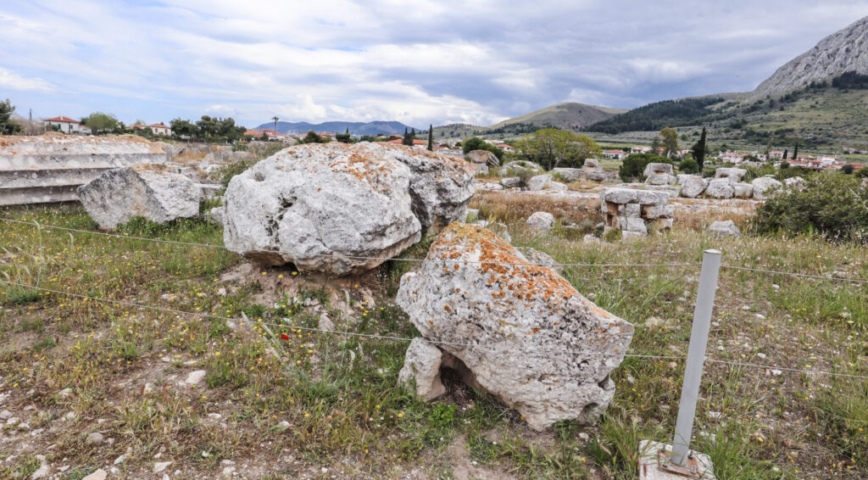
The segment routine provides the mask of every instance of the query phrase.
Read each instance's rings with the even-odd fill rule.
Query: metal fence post
[[[712,313],[718,280],[719,269],[721,262],[721,252],[714,250],[706,250],[704,252],[690,341],[686,366],[675,431],[671,460],[675,465],[684,466],[687,461],[695,414],[706,351]]]

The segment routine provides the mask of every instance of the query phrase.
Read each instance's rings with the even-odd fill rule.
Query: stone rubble
[[[624,188],[604,188],[600,195],[602,212],[606,215],[605,231],[620,230],[624,237],[647,235],[652,230],[666,230],[671,229],[673,223],[674,207],[668,204],[670,196],[664,192],[649,191]]]

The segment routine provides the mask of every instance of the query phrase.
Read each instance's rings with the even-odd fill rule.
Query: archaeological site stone
[[[82,204],[92,219],[98,223],[101,229],[113,229],[135,217],[142,217],[158,223],[163,223],[179,218],[189,218],[198,215],[202,192],[190,179],[182,175],[164,172],[165,167],[155,166],[137,166],[106,171],[93,180],[78,188],[77,193]]]
[[[777,180],[771,177],[761,177],[756,179],[752,182],[753,188],[753,199],[762,201],[767,199],[771,195],[782,188],[783,184]]]
[[[726,179],[733,184],[742,182],[742,178],[743,179],[747,172],[746,170],[737,168],[718,168],[715,172],[715,179]]]
[[[397,298],[398,304],[431,345],[450,354],[465,368],[478,386],[518,411],[533,430],[543,430],[562,420],[575,419],[586,422],[595,419],[611,402],[615,390],[610,375],[623,359],[633,335],[633,325],[595,306],[551,269],[529,264],[523,255],[491,231],[473,225],[454,223],[440,233],[419,270],[404,275]],[[416,384],[426,384],[421,395],[439,391],[436,381],[429,379],[437,356],[429,353],[419,362],[421,347],[411,348],[407,364],[426,374]]]
[[[467,156],[470,161],[475,164],[480,164],[485,165],[488,167],[496,167],[500,165],[500,162],[497,158],[495,154],[489,151],[485,150],[473,150],[468,153]]]
[[[545,173],[544,169],[540,166],[532,162],[519,160],[507,163],[500,168],[500,177],[510,177],[525,174],[541,174]]]
[[[646,177],[645,183],[649,185],[672,185],[677,183],[677,179],[674,175],[673,165],[666,163],[649,163],[642,174]]]
[[[11,136],[0,136],[0,206],[78,200],[77,189],[107,171],[142,164],[165,164],[171,160],[176,150],[169,145],[161,142],[153,143],[135,135],[109,136],[66,135],[58,133],[48,133],[40,136],[15,135]]]
[[[733,196],[737,198],[750,198],[753,193],[753,185],[748,183],[737,183],[732,185],[733,187]]]
[[[646,235],[651,229],[662,230],[671,229],[674,215],[674,207],[668,204],[670,196],[665,192],[650,191],[625,188],[605,188],[601,193],[601,210],[606,215],[605,230],[621,230],[623,237],[635,235]]]
[[[733,184],[729,178],[717,178],[711,181],[710,181],[705,191],[705,195],[713,198],[722,199],[728,199],[734,197],[735,191]]]
[[[425,229],[435,231],[452,222],[466,219],[467,203],[474,192],[472,166],[462,159],[401,146],[375,144],[364,142],[350,145],[334,142],[327,144],[309,144],[285,149],[232,179],[224,197],[224,243],[228,249],[265,264],[277,265],[291,262],[303,270],[342,275],[357,273],[373,268],[417,242]]]
[[[702,194],[706,189],[709,181],[697,175],[679,174],[677,177],[677,183],[681,186],[680,195],[687,198],[695,198]]]
[[[729,220],[725,221],[715,221],[706,229],[710,232],[720,235],[740,236],[741,234],[740,229],[735,225],[733,221]]]
[[[530,228],[534,230],[547,231],[554,227],[555,223],[555,218],[551,213],[543,212],[534,212],[526,221],[526,225]]]
[[[570,182],[576,181],[586,176],[583,169],[575,168],[554,168],[551,173],[556,173],[562,177],[565,181]]]
[[[530,191],[541,191],[545,190],[552,191],[565,191],[569,188],[565,184],[554,181],[552,174],[545,174],[532,177],[528,180],[527,189]]]

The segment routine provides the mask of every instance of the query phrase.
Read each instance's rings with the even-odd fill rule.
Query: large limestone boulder
[[[495,154],[489,151],[485,150],[472,150],[467,155],[468,158],[472,163],[477,164],[485,165],[488,167],[496,167],[500,165],[500,162],[497,158]]]
[[[718,168],[715,172],[715,179],[727,179],[731,183],[741,183],[743,179],[747,172],[746,170],[737,168]]]
[[[419,240],[424,228],[436,229],[453,221],[466,219],[467,203],[474,192],[471,165],[460,158],[453,158],[400,146],[386,146],[364,142],[351,145],[337,143],[304,145],[283,150],[232,179],[224,197],[224,244],[231,250],[263,263],[275,265],[292,262],[300,269],[339,275],[358,273],[377,266]]]
[[[741,234],[740,229],[736,226],[732,220],[728,220],[724,221],[716,221],[712,223],[708,228],[707,226],[707,231],[722,236],[740,236]]]
[[[552,174],[536,175],[527,181],[527,189],[530,191],[540,191],[544,190],[555,191],[565,191],[569,188],[564,184],[554,181]]]
[[[762,201],[765,200],[776,191],[782,189],[783,184],[777,180],[771,177],[761,177],[756,179],[752,182],[753,188],[753,199]]]
[[[680,195],[687,198],[695,198],[702,194],[706,189],[708,185],[708,180],[704,179],[700,176],[696,175],[680,174],[677,177],[677,183],[681,186]]]
[[[589,421],[599,415],[611,402],[615,390],[610,375],[623,359],[633,335],[633,325],[599,308],[580,294],[564,279],[550,269],[529,264],[523,255],[491,231],[472,225],[453,223],[437,237],[419,271],[404,275],[396,301],[426,339],[443,351],[450,353],[470,371],[479,386],[522,414],[532,429],[542,430],[561,420],[574,419]]]
[[[753,193],[753,185],[748,183],[737,183],[732,185],[734,194],[733,192],[734,197],[739,198],[750,198]]]
[[[142,217],[158,223],[163,223],[179,218],[188,218],[198,215],[202,191],[195,183],[185,176],[167,172],[165,167],[158,165],[146,166],[136,166],[106,171],[93,180],[77,189],[78,197],[91,218],[98,223],[101,229],[113,229],[135,217]]]
[[[806,182],[803,177],[792,177],[784,180],[784,185],[788,188],[796,190],[804,190],[806,187]]]
[[[731,181],[727,178],[718,178],[709,182],[708,186],[705,191],[705,194],[710,197],[720,199],[729,199],[733,197],[735,193],[735,190]]]
[[[510,177],[526,173],[533,174],[542,174],[546,172],[544,170],[540,165],[527,161],[518,160],[518,161],[509,162],[500,168],[500,176],[505,177]]]
[[[551,173],[556,173],[567,182],[571,182],[576,181],[584,177],[585,173],[583,169],[575,168],[554,168]]]
[[[530,228],[534,230],[547,231],[554,227],[555,223],[555,218],[551,213],[545,212],[534,212],[526,221],[526,225]]]
[[[672,185],[677,183],[677,179],[674,174],[673,164],[665,163],[649,163],[642,174],[646,177],[645,183],[649,185]]]

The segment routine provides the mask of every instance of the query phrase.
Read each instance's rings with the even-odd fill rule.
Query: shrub
[[[856,174],[856,176],[862,178],[868,178],[868,167],[862,167]]]
[[[788,162],[784,161],[780,163],[780,169],[786,169],[790,167],[790,165]]]
[[[504,154],[503,150],[496,146],[486,142],[484,140],[477,137],[472,137],[472,138],[465,140],[462,145],[463,154],[466,154],[474,150],[484,150],[492,152],[502,164],[502,160]]]
[[[629,182],[638,179],[644,180],[643,172],[649,163],[664,163],[675,164],[671,159],[663,156],[646,153],[628,155],[624,160],[619,170],[619,175],[624,182]]]
[[[853,173],[854,169],[853,165],[848,164],[844,164],[841,169],[844,174],[849,175]]]
[[[698,164],[695,160],[691,159],[687,159],[679,163],[678,168],[680,172],[688,174],[695,174],[699,172]]]
[[[806,177],[806,188],[802,190],[787,190],[768,200],[758,209],[754,222],[758,233],[771,233],[782,232],[792,234],[818,232],[830,240],[853,241],[861,243],[868,243],[868,202],[868,190],[859,188],[859,182],[850,176],[822,174]]]

